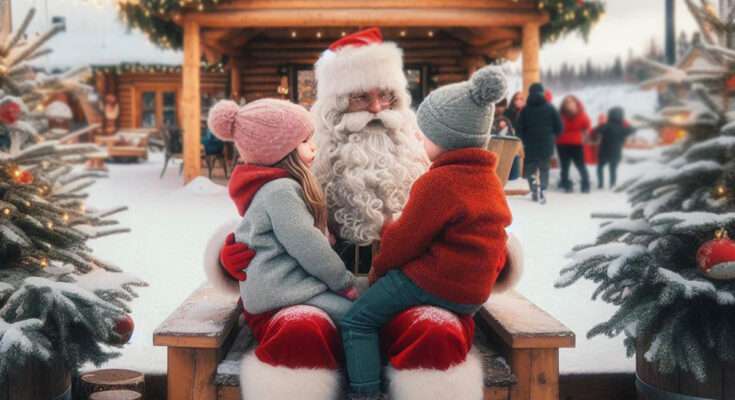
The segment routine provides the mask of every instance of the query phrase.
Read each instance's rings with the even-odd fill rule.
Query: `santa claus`
[[[324,187],[329,215],[330,228],[338,237],[360,246],[368,245],[378,240],[385,220],[400,212],[407,199],[412,184],[427,168],[428,160],[416,134],[415,116],[410,109],[411,100],[403,67],[401,50],[393,43],[383,43],[380,31],[374,28],[345,37],[331,45],[316,63],[317,99],[312,109],[317,121],[316,140],[319,150],[312,169]]]
[[[334,43],[316,63],[317,99],[312,111],[317,121],[316,137],[319,150],[313,169],[326,191],[330,228],[342,241],[363,246],[378,241],[384,222],[402,210],[413,182],[428,167],[428,160],[417,138],[417,130],[404,75],[401,50],[393,43],[383,42],[379,29],[374,28],[347,36]],[[342,392],[341,381],[342,350],[338,332],[334,324],[324,312],[309,306],[296,306],[261,315],[245,315],[245,319],[259,345],[243,359],[241,378],[242,397],[247,400],[269,399],[274,400],[298,398],[305,400],[337,399]],[[416,307],[399,314],[383,328],[381,342],[388,364],[386,370],[390,398],[396,400],[440,399],[477,400],[483,398],[483,375],[480,359],[471,351],[474,332],[474,321],[435,307]],[[237,291],[237,280],[247,279],[242,268],[252,255],[230,237],[223,249],[222,240],[233,229],[231,224],[213,236],[207,251],[207,272],[211,283]],[[519,259],[512,255],[508,259],[518,265]]]

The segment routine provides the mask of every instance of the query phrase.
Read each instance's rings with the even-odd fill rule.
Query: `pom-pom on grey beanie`
[[[471,147],[485,147],[489,139],[495,110],[494,104],[506,97],[507,87],[506,77],[500,72],[499,67],[487,66],[476,71],[468,81],[446,85],[431,92],[420,105],[417,112],[418,125],[426,137],[436,144],[447,150]]]

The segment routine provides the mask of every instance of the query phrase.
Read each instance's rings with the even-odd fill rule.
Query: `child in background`
[[[506,89],[505,77],[490,66],[474,73],[470,81],[446,86],[433,91],[421,104],[417,114],[419,127],[424,135],[424,147],[433,163],[430,169],[413,184],[408,201],[398,220],[387,224],[383,231],[380,252],[374,260],[370,278],[372,285],[356,301],[341,323],[343,341],[352,399],[381,399],[381,365],[379,334],[380,328],[399,312],[418,305],[432,305],[463,315],[474,314],[488,298],[506,258],[506,227],[511,223],[511,215],[502,186],[495,172],[497,157],[485,149],[490,136],[495,103],[504,96]]]
[[[622,158],[622,150],[626,140],[635,130],[625,121],[624,110],[620,107],[613,107],[608,112],[607,122],[595,130],[600,139],[597,170],[598,180],[598,186],[601,190],[604,186],[604,167],[609,164],[610,182],[610,188],[616,186],[617,169],[618,165]]]
[[[289,306],[303,304],[315,306],[326,312],[334,321],[339,321],[351,306],[356,295],[353,276],[330,246],[327,236],[327,212],[323,193],[309,167],[315,157],[316,149],[312,141],[314,125],[310,114],[302,107],[283,100],[262,99],[241,107],[231,101],[221,101],[211,109],[208,121],[209,129],[220,139],[233,142],[245,163],[234,170],[229,182],[229,193],[243,219],[234,234],[235,241],[246,244],[255,254],[247,267],[247,278],[240,282],[240,291],[245,310],[250,314],[259,314]]]

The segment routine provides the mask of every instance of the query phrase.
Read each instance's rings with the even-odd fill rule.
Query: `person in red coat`
[[[472,315],[485,303],[505,262],[507,235],[505,229],[511,223],[511,214],[500,181],[495,172],[497,160],[495,155],[485,149],[490,136],[495,104],[504,96],[507,88],[505,77],[493,67],[486,67],[475,72],[469,81],[440,88],[431,93],[418,108],[417,119],[427,154],[433,162],[429,170],[413,184],[408,200],[398,220],[383,227],[380,251],[374,261],[370,277],[371,287],[357,299],[340,323],[350,388],[349,400],[382,400],[380,331],[396,314],[417,306],[429,305],[461,315]]]
[[[589,175],[584,158],[584,146],[585,138],[588,134],[591,128],[591,122],[580,100],[574,96],[565,96],[561,104],[560,111],[562,117],[563,127],[562,134],[558,136],[556,141],[558,154],[561,166],[561,178],[560,187],[567,192],[572,192],[573,188],[573,184],[569,177],[570,166],[573,162],[581,177],[581,189],[584,194],[590,192],[590,184]]]

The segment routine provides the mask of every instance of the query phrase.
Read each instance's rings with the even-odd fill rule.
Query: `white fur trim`
[[[493,288],[493,293],[498,294],[506,292],[516,286],[522,277],[524,268],[523,251],[521,243],[516,236],[509,234],[506,251],[507,253],[506,265],[497,280]]]
[[[338,371],[326,369],[292,368],[274,366],[261,362],[255,355],[253,350],[243,357],[240,376],[241,391],[243,400],[336,400],[340,391],[340,376]]]
[[[235,220],[231,220],[220,226],[210,238],[206,246],[204,254],[204,268],[209,284],[216,288],[228,293],[239,294],[239,282],[235,280],[224,271],[220,265],[219,260],[219,255],[226,238],[228,234],[232,232],[237,228],[239,221]]]
[[[411,370],[397,370],[391,367],[387,367],[387,375],[389,382],[389,399],[394,400],[423,400],[427,399],[438,400],[482,400],[484,393],[484,378],[482,364],[478,354],[473,349],[468,355],[465,361],[446,370],[415,369]]]
[[[349,46],[335,52],[329,51],[324,52],[315,65],[315,74],[317,82],[317,98],[335,97],[359,91],[365,91],[376,88],[392,89],[397,92],[405,91],[407,87],[407,81],[403,68],[403,52],[395,43],[385,42],[378,44],[373,44],[359,47]]]

